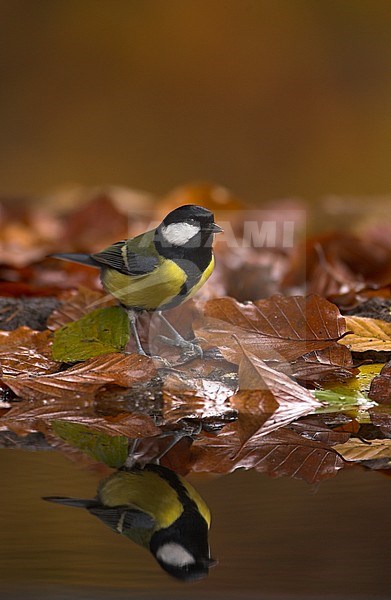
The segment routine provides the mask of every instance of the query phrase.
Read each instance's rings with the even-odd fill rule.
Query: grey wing
[[[95,261],[114,269],[126,275],[144,275],[153,271],[158,265],[158,257],[153,255],[146,256],[133,251],[129,247],[126,241],[122,241],[114,244],[106,249],[91,256]]]
[[[131,529],[152,529],[155,524],[155,520],[149,514],[137,509],[132,509],[125,507],[115,507],[111,508],[102,506],[96,506],[88,509],[90,513],[91,513],[116,532],[121,533]]]

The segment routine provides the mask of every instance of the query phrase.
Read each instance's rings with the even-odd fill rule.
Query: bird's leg
[[[131,332],[134,338],[136,345],[138,354],[140,355],[147,356],[153,359],[157,360],[161,363],[166,367],[171,367],[171,364],[165,359],[159,356],[153,356],[146,353],[142,346],[138,333],[136,324],[137,316],[137,312],[132,309],[126,309],[128,315]]]
[[[139,438],[134,438],[133,440],[129,440],[128,449],[128,455],[124,465],[125,468],[131,470],[136,464],[137,463],[136,458],[136,450],[139,443]]]
[[[202,357],[203,353],[200,346],[192,342],[185,340],[167,319],[162,313],[161,311],[157,311],[158,316],[159,316],[169,330],[173,337],[173,339],[168,338],[164,336],[158,336],[161,340],[169,345],[177,346],[178,347],[194,358],[195,357]]]
[[[131,332],[134,338],[136,345],[138,354],[142,355],[147,356],[147,355],[143,348],[141,344],[136,325],[137,315],[137,313],[132,309],[127,309],[127,313],[129,321]]]
[[[192,440],[201,432],[202,426],[201,422],[193,427],[188,425],[179,430],[167,431],[160,434],[160,438],[168,436],[172,436],[172,439],[166,447],[162,451],[159,455],[154,458],[153,462],[159,464],[161,459],[182,439],[189,436]]]

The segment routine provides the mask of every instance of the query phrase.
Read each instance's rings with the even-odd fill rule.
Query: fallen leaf
[[[303,385],[315,385],[336,380],[337,381],[345,381],[350,379],[358,373],[358,369],[353,366],[351,352],[344,346],[335,343],[325,348],[308,353],[292,362],[288,368],[293,378]]]
[[[371,421],[375,426],[379,427],[382,433],[388,437],[391,437],[391,405],[385,404],[372,408],[369,412]]]
[[[225,358],[233,362],[239,362],[242,352],[235,339],[239,339],[242,346],[262,360],[292,361],[309,352],[330,346],[345,333],[345,321],[337,307],[319,296],[300,297],[285,297],[276,295],[267,300],[261,300],[254,303],[242,304],[231,298],[214,299],[206,303],[204,311],[205,317],[195,324],[194,329],[197,336],[218,347]]]
[[[125,310],[117,306],[95,310],[77,321],[69,323],[54,333],[53,356],[56,360],[66,362],[76,362],[111,352],[120,351],[124,349],[129,338],[129,322]]]
[[[372,440],[368,443],[356,438],[353,438],[342,444],[338,444],[334,446],[334,450],[340,454],[346,461],[364,461],[385,458],[391,459],[391,439],[386,439]]]
[[[350,316],[346,316],[346,324],[347,330],[353,332],[340,339],[339,343],[344,345],[356,352],[363,352],[368,350],[383,351],[391,351],[391,324],[381,320],[363,317]]]
[[[391,404],[391,361],[390,361],[384,365],[379,375],[374,377],[370,385],[368,396],[377,402],[382,403]]]
[[[48,375],[33,377],[26,376],[12,377],[3,377],[3,381],[13,390],[16,395],[29,400],[39,400],[43,398],[51,399],[56,398],[60,400],[82,398],[86,400],[94,398],[97,391],[106,384],[112,384],[124,387],[130,387],[133,383],[149,380],[157,373],[152,358],[136,354],[127,355],[114,353],[101,356],[90,359],[81,364],[76,365],[64,371]]]
[[[374,401],[369,400],[367,396],[363,394],[358,390],[353,390],[345,389],[344,386],[336,386],[332,389],[315,390],[313,393],[315,397],[321,402],[323,406],[315,412],[320,413],[325,413],[329,412],[333,413],[340,412],[346,412],[353,413],[357,419],[360,413],[365,413],[376,404]]]
[[[313,411],[321,406],[311,393],[284,374],[271,368],[258,358],[243,349],[243,357],[239,366],[239,382],[240,390],[231,400],[231,405],[239,411],[238,424],[238,429],[241,440],[250,433],[253,438],[267,434]]]
[[[21,327],[13,331],[0,331],[0,365],[2,376],[16,376],[22,374],[40,375],[54,372],[59,368],[59,364],[52,357],[52,334],[48,331],[39,332],[26,327]]]

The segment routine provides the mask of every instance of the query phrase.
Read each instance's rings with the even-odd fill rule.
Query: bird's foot
[[[157,338],[160,341],[170,346],[177,347],[181,349],[182,353],[182,357],[186,362],[192,360],[196,358],[203,358],[203,353],[202,348],[197,344],[193,342],[184,339],[180,337],[172,339],[162,335],[157,336]]]
[[[138,350],[137,352],[140,356],[144,356],[150,358],[155,361],[162,363],[162,366],[165,367],[169,368],[172,366],[170,362],[166,359],[158,355],[151,355],[146,352],[143,349],[142,351]],[[129,351],[125,349],[124,354],[128,355],[133,354],[136,352],[133,350],[129,350]]]

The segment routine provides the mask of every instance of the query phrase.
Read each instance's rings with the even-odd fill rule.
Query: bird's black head
[[[160,243],[172,246],[193,248],[211,246],[213,242],[213,234],[223,231],[220,227],[214,223],[214,216],[212,212],[205,208],[195,205],[185,205],[175,209],[168,214],[157,229]]]
[[[171,526],[157,531],[152,537],[150,543],[150,550],[162,568],[171,576],[184,581],[190,581],[207,577],[210,568],[218,563],[209,556],[208,531],[208,525],[195,506],[192,508],[186,507],[182,514]]]
[[[177,542],[169,541],[158,548],[155,557],[162,568],[170,575],[177,579],[184,581],[192,581],[205,578],[209,573],[209,568],[216,565],[217,561],[207,556],[203,557],[195,557],[189,549]]]

